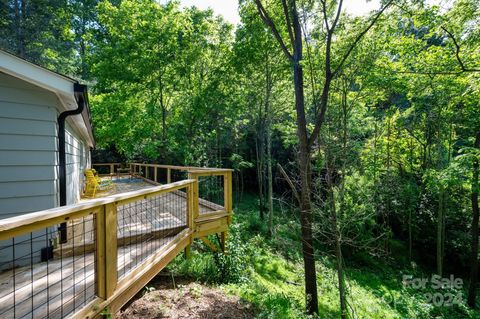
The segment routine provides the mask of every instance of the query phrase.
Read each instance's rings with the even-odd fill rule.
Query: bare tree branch
[[[283,40],[274,23],[266,11],[262,4],[260,0],[254,0],[257,7],[257,9],[261,18],[264,22],[271,30],[278,43],[279,43],[284,53],[291,62],[293,58],[293,56],[292,55],[286,46]]]
[[[342,58],[339,64],[333,72],[333,76],[335,76],[343,66],[343,65],[350,55],[353,50],[367,32],[372,28],[383,13],[394,1],[395,0],[390,0],[381,8],[370,22],[366,28],[358,35],[357,36],[354,41],[349,48]]]
[[[286,0],[282,0],[282,5],[284,12],[287,28],[290,40],[290,42],[293,48],[295,40],[294,37],[290,20],[290,16]]]
[[[460,57],[460,51],[461,47],[460,46],[456,40],[453,34],[444,27],[442,26],[441,28],[445,31],[452,40],[455,46],[456,49],[455,56],[456,54],[456,58],[463,72],[480,72],[480,69],[467,69],[464,64],[461,58]]]
[[[334,29],[335,29],[340,17],[343,3],[343,0],[340,0],[338,5],[337,12],[336,16],[332,24],[331,30],[333,33]]]
[[[320,1],[322,5],[323,16],[327,32],[328,34],[330,30],[328,21],[327,12],[326,4],[326,0],[320,0]]]
[[[429,76],[440,75],[460,75],[464,73],[464,71],[393,71],[393,73],[402,74],[408,74],[425,75]]]
[[[346,61],[354,49],[366,33],[372,28],[383,13],[395,0],[389,0],[376,14],[365,29],[357,35],[354,41],[346,52],[333,72],[331,70],[330,65],[331,43],[332,36],[334,31],[333,26],[327,33],[326,56],[326,64],[325,62],[326,76],[324,86],[320,102],[320,106],[318,114],[316,116],[314,128],[308,140],[308,146],[312,147],[316,140],[319,134],[325,118],[327,107],[329,90],[332,81],[341,70]],[[338,10],[336,19],[339,18],[339,12]],[[335,25],[339,21],[335,21]],[[341,0],[339,6],[342,2]]]
[[[404,127],[405,131],[413,138],[423,147],[427,146],[426,145],[426,143],[425,143],[418,138],[408,127]]]

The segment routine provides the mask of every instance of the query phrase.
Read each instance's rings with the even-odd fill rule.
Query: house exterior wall
[[[56,121],[58,112],[56,106],[60,103],[54,94],[5,74],[0,73],[0,218],[6,218],[29,212],[51,208],[57,205],[57,127]]]
[[[59,114],[59,101],[56,95],[43,89],[16,78],[0,72],[0,219],[16,216],[30,212],[43,210],[59,206],[58,149],[57,118]],[[67,204],[74,204],[79,200],[83,175],[82,171],[90,164],[90,155],[85,143],[67,122],[66,128]],[[31,260],[29,256],[26,260],[19,259],[12,262],[13,256],[24,256],[30,254],[34,255],[33,261],[37,262],[40,258],[41,249],[49,245],[49,241],[54,238],[55,227],[51,227],[50,234],[35,232],[30,236],[24,236],[16,238],[12,241],[0,241],[0,270],[28,264]],[[23,240],[27,240],[27,244],[17,244],[12,248],[13,243],[19,243]],[[34,238],[33,246],[28,242],[28,238]]]
[[[83,140],[79,136],[72,127],[67,122],[66,127],[66,134],[65,138],[66,144],[66,173],[67,195],[67,205],[73,204],[79,201],[84,182],[84,176],[83,171],[89,167],[91,167],[90,154],[89,148]]]

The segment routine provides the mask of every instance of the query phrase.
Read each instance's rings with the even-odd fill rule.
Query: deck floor
[[[78,256],[61,258],[35,264],[31,267],[22,267],[0,273],[0,318],[4,319],[31,318],[64,318],[88,303],[95,298],[95,257],[93,252]],[[177,235],[149,241],[140,245],[126,245],[118,248],[118,274],[128,274],[134,267],[154,252],[159,250],[177,237]]]
[[[69,221],[67,231],[68,242],[55,247],[53,258],[45,262],[32,262],[28,265],[0,272],[0,318],[10,319],[25,318],[63,318],[80,309],[95,298],[95,225],[93,216],[88,216],[77,220]],[[178,233],[187,226],[187,217],[186,194],[180,190],[131,203],[117,206],[117,234],[118,240],[117,277],[121,279],[147,258],[176,238]],[[126,192],[155,186],[142,181],[137,183],[117,181],[117,192]],[[200,214],[204,214],[222,209],[219,205],[200,199]]]

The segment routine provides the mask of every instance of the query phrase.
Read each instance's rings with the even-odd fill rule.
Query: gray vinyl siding
[[[0,219],[17,216],[25,213],[47,209],[57,206],[58,201],[57,197],[57,124],[56,120],[58,115],[57,107],[59,102],[54,94],[10,76],[0,73]],[[0,270],[27,264],[32,260],[36,261],[40,260],[40,250],[48,245],[45,230],[31,233],[33,241],[29,243],[30,234],[14,238],[15,243],[25,243],[16,245],[14,250],[12,246],[13,240],[0,242]],[[21,256],[29,256],[31,254],[33,259],[17,259]]]
[[[57,175],[56,171],[57,153],[57,125],[56,120],[58,112],[56,107],[59,102],[55,95],[35,86],[0,72],[0,219],[23,213],[51,208],[57,206]]]
[[[58,155],[57,122],[59,102],[55,95],[43,89],[0,72],[0,219],[24,213],[52,208],[58,206],[59,202],[58,189]],[[90,154],[87,145],[66,119],[66,152],[67,204],[73,204],[79,201],[83,183],[83,171],[90,166]]]
[[[55,95],[43,89],[0,72],[0,219],[12,217],[31,212],[43,210],[59,206],[58,153],[57,118],[59,114],[59,101]],[[0,242],[0,270],[6,269],[18,266],[28,265],[31,261],[39,262],[41,250],[49,245],[49,240],[55,240],[57,227],[53,226],[47,229],[50,234],[48,236],[45,229],[21,236],[14,239]],[[90,166],[90,156],[88,148],[67,120],[66,131],[67,204],[73,204],[79,201],[83,180],[83,170]],[[18,259],[19,256],[28,256],[23,259]],[[33,238],[31,246],[29,238]],[[14,242],[16,247],[11,247]]]
[[[74,204],[80,199],[80,195],[82,191],[84,179],[83,171],[90,166],[90,160],[88,147],[86,145],[79,136],[67,122],[66,129],[66,134],[65,138],[66,144],[66,179],[68,187],[67,188],[67,204]]]

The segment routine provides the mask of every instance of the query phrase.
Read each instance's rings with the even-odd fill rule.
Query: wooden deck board
[[[23,318],[42,318],[48,316],[48,318],[62,318],[80,306],[84,305],[95,298],[94,253],[89,253],[84,255],[52,260],[35,264],[31,267],[22,267],[0,273],[0,318],[10,319]],[[128,273],[149,256],[176,238],[177,235],[144,242],[140,245],[126,245],[118,248],[118,269],[119,279]],[[34,281],[30,280],[32,272]],[[15,304],[15,315],[12,309]],[[13,286],[17,287],[14,294]],[[60,310],[63,303],[63,312]],[[77,297],[74,299],[74,292]],[[32,301],[32,291],[34,296]],[[32,314],[32,304],[34,309]],[[87,265],[84,269],[83,265]]]

